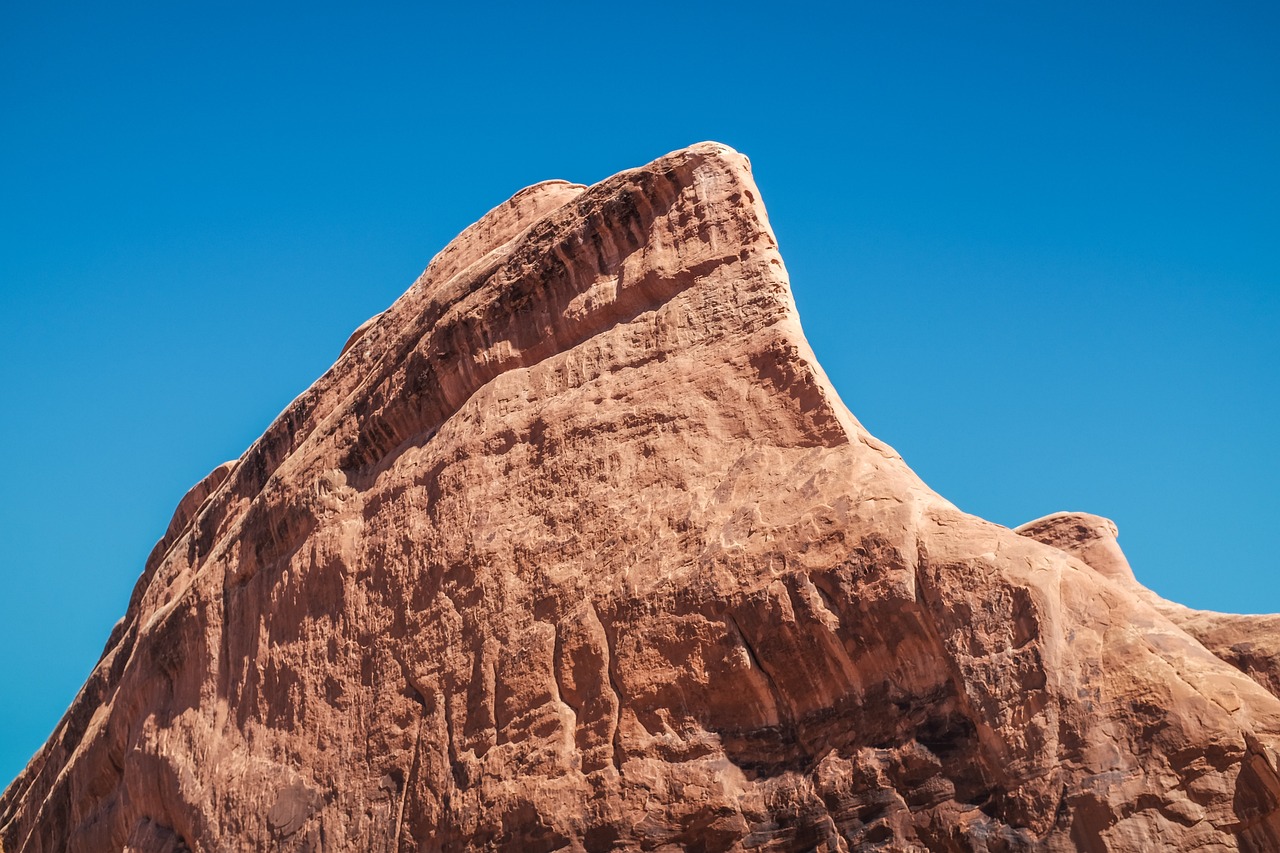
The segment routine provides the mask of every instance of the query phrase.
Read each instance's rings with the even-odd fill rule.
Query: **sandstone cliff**
[[[297,399],[253,446],[193,490],[152,555],[99,664],[49,741],[0,799],[0,843],[5,851],[442,850],[1280,850],[1276,621],[1193,612],[1159,600],[1134,581],[1107,521],[1090,516],[1055,516],[1013,531],[963,513],[926,487],[896,453],[866,432],[833,391],[803,337],[780,256],[745,158],[722,146],[702,143],[588,188],[556,181],[530,187],[487,215],[442,251],[403,297],[356,332],[333,368]]]

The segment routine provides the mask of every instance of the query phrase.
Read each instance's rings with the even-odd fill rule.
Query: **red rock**
[[[1136,583],[1136,578],[1118,543],[1118,528],[1112,520],[1089,514],[1060,512],[1044,517],[1015,528],[1015,532],[1056,547],[1076,557],[1093,569],[1117,581]]]
[[[1118,543],[1118,527],[1108,519],[1082,513],[1058,513],[1020,526],[1015,532],[1055,546],[1077,557],[1092,568],[1127,584],[1141,598],[1201,643],[1210,652],[1248,675],[1273,694],[1280,696],[1280,615],[1243,615],[1194,610],[1166,600],[1139,585]]]
[[[1280,699],[1218,656],[1209,634],[1138,586],[1103,519],[1077,517],[1015,532],[963,513],[927,488],[894,451],[868,434],[842,404],[804,341],[781,259],[745,158],[718,144],[700,144],[592,186],[540,183],[500,206],[449,244],[401,299],[359,331],[336,363],[217,482],[195,492],[149,560],[120,628],[54,735],[0,799],[0,836],[5,850],[855,850],[1278,849]],[[1275,645],[1254,647],[1273,669]]]

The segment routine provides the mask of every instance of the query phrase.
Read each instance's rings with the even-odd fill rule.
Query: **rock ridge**
[[[930,489],[846,409],[804,339],[784,265],[746,158],[724,145],[703,142],[587,187],[557,180],[531,186],[492,210],[439,252],[400,300],[355,330],[332,368],[293,401],[255,444],[192,489],[150,557],[101,660],[50,739],[0,798],[0,846],[11,851],[187,850],[1020,850],[1277,849],[1280,845],[1278,618],[1205,614],[1165,602],[1138,584],[1106,518],[1058,513],[1011,531],[962,512]]]

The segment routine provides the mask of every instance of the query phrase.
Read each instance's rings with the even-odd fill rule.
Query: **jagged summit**
[[[1183,612],[1139,587],[1102,518],[1062,515],[1011,531],[961,512],[932,491],[846,410],[805,343],[781,258],[745,156],[705,142],[587,187],[556,181],[533,185],[487,214],[441,251],[401,299],[357,330],[332,368],[293,402],[239,460],[219,468],[185,499],[151,557],[101,661],[50,740],[0,799],[3,850],[797,850],[1268,849],[1278,846],[1280,702],[1272,692],[1277,630],[1266,618]],[[1259,638],[1247,651],[1229,638],[1245,625]]]

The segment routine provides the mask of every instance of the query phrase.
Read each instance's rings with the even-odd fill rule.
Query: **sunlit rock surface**
[[[521,191],[450,243],[402,298],[358,330],[332,369],[297,399],[236,463],[220,468],[186,498],[150,560],[97,668],[46,745],[0,799],[3,851],[446,850],[1278,850],[1276,618],[1195,613],[1161,601],[1136,584],[1106,519],[1063,515],[1013,531],[963,513],[925,486],[894,451],[867,433],[835,394],[804,339],[782,262],[746,159],[724,146],[702,143],[588,188],[554,181]]]

